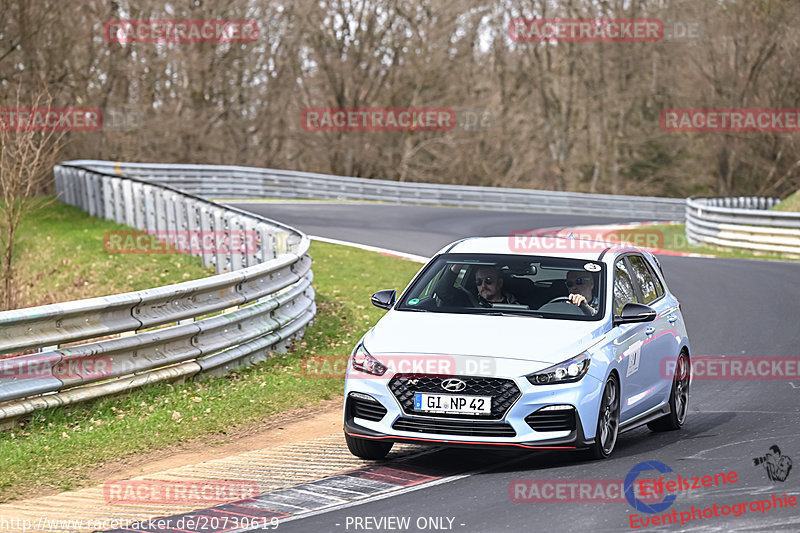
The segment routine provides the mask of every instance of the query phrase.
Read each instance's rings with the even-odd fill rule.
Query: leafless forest
[[[0,95],[3,107],[13,105],[18,88],[32,100],[45,87],[56,106],[97,107],[104,113],[102,131],[69,133],[57,157],[163,162],[238,164],[400,180],[666,196],[758,194],[782,196],[800,187],[800,135],[795,133],[672,133],[659,128],[659,111],[669,107],[760,108],[800,108],[800,3],[796,0],[533,0],[482,2],[467,0],[196,0],[192,2],[128,1],[0,0]],[[700,34],[667,38],[657,42],[514,42],[509,36],[509,21],[515,18],[651,18],[694,24]],[[302,129],[299,116],[305,107],[449,107],[462,117],[481,116],[479,124],[463,123],[448,132],[315,132]],[[103,23],[115,19],[256,19],[260,36],[251,43],[133,44],[108,43],[103,34]]]

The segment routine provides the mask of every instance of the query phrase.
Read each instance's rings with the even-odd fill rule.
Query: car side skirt
[[[620,424],[619,433],[622,433],[637,428],[663,416],[670,413],[670,407],[668,403],[666,403],[660,406],[657,406],[646,412],[639,415]]]

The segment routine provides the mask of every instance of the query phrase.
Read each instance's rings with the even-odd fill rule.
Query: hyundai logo
[[[450,378],[442,381],[441,386],[445,390],[451,392],[458,392],[463,391],[466,387],[466,383],[459,379],[454,378]]]

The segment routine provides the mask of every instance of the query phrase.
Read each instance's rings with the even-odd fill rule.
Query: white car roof
[[[521,235],[510,235],[494,237],[473,237],[460,240],[443,247],[438,253],[464,253],[487,254],[522,255],[532,255],[548,257],[577,258],[576,259],[597,261],[601,254],[605,251],[610,251],[603,259],[611,259],[618,253],[624,251],[643,251],[635,247],[618,243],[562,237]]]

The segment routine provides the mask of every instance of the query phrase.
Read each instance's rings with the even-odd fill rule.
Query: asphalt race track
[[[463,471],[473,460],[478,469],[469,475],[460,475],[360,503],[280,523],[280,532],[376,531],[705,531],[800,531],[800,506],[779,508],[748,506],[744,513],[740,503],[767,500],[776,507],[772,495],[800,498],[800,466],[796,466],[783,481],[769,479],[763,466],[754,466],[754,458],[764,456],[771,445],[778,445],[783,455],[800,462],[800,380],[783,379],[695,380],[692,386],[687,423],[681,431],[657,434],[643,427],[621,435],[611,460],[587,462],[568,453],[458,450],[432,450],[426,457],[437,464],[458,463]],[[800,358],[800,263],[660,256],[668,284],[680,300],[690,337],[693,357],[713,355]],[[465,236],[508,235],[511,231],[529,228],[597,224],[627,221],[586,215],[549,215],[450,208],[360,204],[306,203],[236,203],[240,207],[294,226],[307,233],[428,256],[449,242]],[[672,506],[654,515],[638,511],[624,499],[610,502],[581,502],[569,497],[546,503],[512,502],[514,480],[624,480],[633,467],[645,461],[660,461],[674,470],[665,479],[696,477],[736,471],[736,483],[679,492]],[[631,522],[674,512],[678,524],[642,526],[642,522]],[[717,504],[717,516],[701,517],[702,509]],[[384,517],[408,518],[408,526]],[[656,478],[661,475],[653,471],[641,477]],[[495,458],[487,464],[487,454]]]

